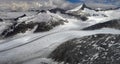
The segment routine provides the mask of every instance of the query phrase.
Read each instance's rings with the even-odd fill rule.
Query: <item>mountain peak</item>
[[[81,8],[82,10],[87,7],[85,3],[84,2],[81,6]]]
[[[77,10],[82,9],[86,6],[84,3],[79,6],[74,9],[79,9]]]
[[[80,10],[84,10],[84,8],[88,8],[87,7],[85,3],[82,3],[81,5],[71,10],[68,10],[71,12]]]

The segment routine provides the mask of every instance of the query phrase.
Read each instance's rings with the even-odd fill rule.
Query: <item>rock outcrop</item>
[[[68,41],[64,43],[59,46],[50,54],[49,58],[51,58],[55,60],[56,61],[60,62],[64,62],[64,64],[68,64],[66,63],[73,64],[119,64],[120,62],[120,35],[116,34],[118,35],[110,34],[98,34],[94,35],[87,36],[80,38],[76,38]]]

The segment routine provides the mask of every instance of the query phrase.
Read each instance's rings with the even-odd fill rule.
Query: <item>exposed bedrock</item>
[[[23,22],[19,24],[19,23],[14,24],[7,29],[4,30],[3,33],[0,35],[4,37],[10,37],[10,36],[13,36],[19,33],[25,33],[26,31],[30,31],[30,30],[34,29],[34,31],[33,32],[36,33],[36,32],[45,32],[45,31],[48,31],[59,25],[63,25],[64,24],[64,22],[67,22],[63,20],[53,21],[52,20],[48,22],[34,22],[34,21],[32,21],[28,23]],[[36,27],[36,28],[35,28]],[[34,28],[35,28],[35,29]]]
[[[96,24],[85,28],[82,30],[92,30],[104,28],[109,28],[120,29],[120,19],[114,19],[116,20],[112,20],[105,22]]]
[[[120,62],[120,35],[116,34],[117,35],[111,34],[97,34],[95,35],[85,36],[81,38],[76,38],[65,42],[56,48],[49,56],[49,58],[51,58],[55,61],[60,62],[64,62],[64,64],[68,64],[66,63],[73,64],[119,64]]]

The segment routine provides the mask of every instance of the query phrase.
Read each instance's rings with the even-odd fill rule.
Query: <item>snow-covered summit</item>
[[[83,10],[86,6],[84,3],[79,6],[73,9],[66,11],[68,12],[72,12],[80,10]]]
[[[120,11],[119,7],[118,9],[109,9],[103,10],[105,9],[99,8],[93,9],[84,4],[81,5],[73,9],[66,11],[66,13],[70,13],[70,14],[84,16],[98,18],[99,16],[99,18],[103,17],[101,18],[107,17],[105,18],[109,17],[107,18],[111,17],[111,13],[112,15],[118,15],[116,17],[118,18],[119,17],[118,13],[119,15],[118,11]],[[116,13],[117,13],[118,14],[116,14]],[[112,18],[113,18],[113,17],[112,16]]]

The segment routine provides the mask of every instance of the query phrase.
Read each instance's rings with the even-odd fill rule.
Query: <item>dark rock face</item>
[[[39,32],[43,32],[48,31],[57,26],[60,25],[65,24],[63,23],[67,21],[61,20],[57,20],[59,21],[55,21],[43,22],[35,22],[37,23],[31,22],[27,23],[23,22],[19,24],[18,23],[14,24],[7,29],[3,31],[3,34],[2,32],[1,36],[6,37],[14,36],[15,35],[19,33],[24,33],[28,30],[32,30],[36,25],[37,27],[34,32],[34,33]]]
[[[57,20],[59,21],[54,21],[46,22],[36,23],[38,26],[36,30],[33,32],[41,32],[48,31],[53,28],[59,25],[63,25],[65,21],[66,22],[68,21],[61,20]]]
[[[81,8],[81,10],[84,10],[84,8],[92,9],[89,7],[88,8],[84,2]]]
[[[41,10],[39,13],[41,12],[42,13],[46,13],[46,10]]]
[[[81,20],[84,21],[88,20],[89,19],[85,16],[81,16]]]
[[[3,19],[0,18],[0,22],[3,22]]]
[[[88,19],[86,16],[78,15],[70,13],[66,13],[67,15],[72,16],[78,19],[81,19],[83,21],[89,20]]]
[[[77,63],[84,64],[119,64],[120,62],[120,35],[108,34],[97,34],[95,35],[87,36],[80,38],[76,38],[68,41],[62,44],[55,49],[49,56],[49,58],[51,58],[55,60],[56,61],[60,62],[64,62],[64,64],[68,64],[66,63],[73,64],[79,64]]]
[[[83,30],[92,30],[104,28],[111,28],[120,29],[120,20],[112,20],[102,23],[96,24],[89,27],[84,28]]]
[[[56,8],[48,10],[52,13],[56,13],[59,12],[65,14],[66,10],[59,8]]]
[[[80,20],[85,21],[89,19],[85,16],[78,15],[70,13],[66,13],[66,10],[59,8],[56,8],[48,10],[52,13],[56,13],[59,12],[66,15],[72,16],[78,19],[82,19]],[[46,11],[45,10],[42,10],[38,13],[42,12],[40,13],[46,13]]]
[[[0,35],[4,37],[9,37],[15,35],[19,33],[24,33],[29,29],[30,29],[34,28],[35,24],[29,23],[30,24],[25,24],[24,22],[18,25],[16,24],[14,24],[7,29],[3,31],[4,32]],[[17,26],[16,27],[16,25],[17,25]]]
[[[49,12],[54,13],[60,12],[62,14],[69,15],[67,16],[72,16],[78,19],[81,19],[83,21],[89,20],[88,19],[86,16],[78,15],[70,13],[66,13],[67,10],[66,10],[59,8],[54,8],[47,11],[51,11]],[[41,10],[37,13],[46,13],[46,10]]]

